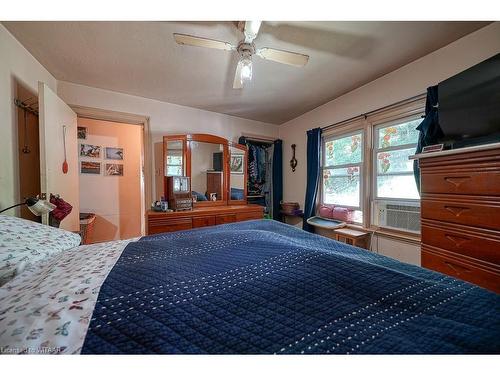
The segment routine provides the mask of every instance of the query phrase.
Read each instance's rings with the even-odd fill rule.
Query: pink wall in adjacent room
[[[85,174],[80,174],[80,212],[94,212],[97,216],[92,236],[92,242],[99,242],[136,237],[141,235],[142,210],[143,202],[141,186],[142,174],[142,126],[126,124],[90,119],[78,118],[78,126],[87,127],[87,140],[79,139],[79,144],[83,143],[101,146],[101,158],[78,157],[80,160],[101,162],[101,175]],[[123,148],[123,161],[106,160],[105,147],[118,147]],[[115,163],[124,165],[124,176],[106,176],[105,163]]]

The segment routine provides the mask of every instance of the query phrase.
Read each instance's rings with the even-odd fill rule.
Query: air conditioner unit
[[[375,201],[373,204],[373,210],[374,226],[383,227],[418,233],[420,233],[420,206],[419,202],[402,202],[380,201]]]

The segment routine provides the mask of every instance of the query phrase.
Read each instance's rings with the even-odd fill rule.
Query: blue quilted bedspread
[[[470,284],[300,230],[277,222],[259,220],[146,237],[128,245],[101,288],[82,353],[419,353],[500,353],[500,296]]]

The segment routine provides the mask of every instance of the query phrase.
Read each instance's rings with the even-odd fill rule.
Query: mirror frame
[[[192,150],[191,146],[191,142],[203,142],[223,145],[223,161],[224,169],[223,173],[222,200],[214,201],[193,202],[193,207],[208,207],[230,205],[243,205],[247,204],[247,174],[248,152],[246,147],[227,140],[221,137],[209,134],[178,134],[163,136],[163,162],[162,166],[163,176],[163,195],[168,198],[168,191],[167,176],[165,176],[165,169],[167,153],[167,142],[172,141],[183,141],[183,156],[185,163],[185,176],[191,177],[192,168],[191,167],[191,154]],[[233,146],[245,151],[245,165],[244,182],[245,186],[244,193],[244,199],[240,201],[230,200],[230,158],[229,145]]]
[[[235,205],[243,205],[247,204],[247,192],[248,170],[248,150],[247,146],[232,142],[228,142],[228,158],[227,162],[228,180],[228,192],[227,190],[228,198],[228,204]],[[230,167],[231,147],[239,149],[244,152],[244,174],[243,172],[244,178],[244,191],[243,200],[231,200],[231,174]]]

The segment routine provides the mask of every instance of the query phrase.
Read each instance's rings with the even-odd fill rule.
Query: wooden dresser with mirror
[[[163,136],[163,153],[164,197],[171,197],[172,177],[188,177],[190,182],[190,189],[193,200],[193,209],[171,212],[163,212],[147,211],[147,235],[202,227],[255,219],[263,218],[263,207],[259,205],[247,204],[247,168],[248,156],[246,147],[217,136],[206,134],[184,134]]]

